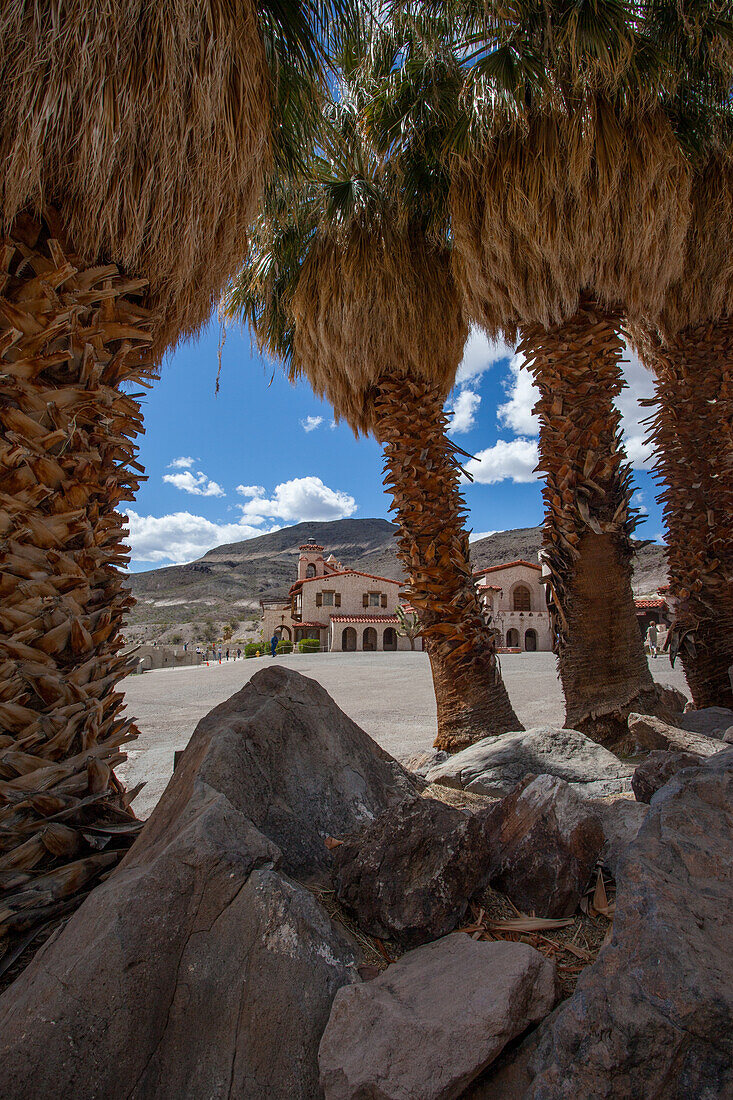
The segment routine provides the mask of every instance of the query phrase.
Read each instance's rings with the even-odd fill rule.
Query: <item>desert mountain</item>
[[[203,618],[225,619],[232,616],[244,619],[258,615],[260,597],[285,596],[296,575],[299,546],[311,537],[350,568],[401,580],[404,575],[396,554],[396,526],[383,519],[344,519],[339,521],[302,523],[245,541],[216,547],[195,562],[130,575],[131,586],[138,603],[131,616],[131,623],[182,623]],[[536,561],[541,542],[541,527],[532,527],[495,533],[472,544],[472,558],[476,569],[518,559]],[[666,570],[662,546],[640,544],[635,563],[634,587],[636,594],[649,594],[666,581]]]

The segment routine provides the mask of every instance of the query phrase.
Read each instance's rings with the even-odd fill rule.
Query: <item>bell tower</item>
[[[310,577],[318,577],[323,576],[325,571],[324,566],[323,552],[324,548],[316,543],[312,538],[299,547],[298,581],[301,581]]]

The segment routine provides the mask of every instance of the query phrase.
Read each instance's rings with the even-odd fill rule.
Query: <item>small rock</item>
[[[425,751],[412,754],[406,757],[402,757],[399,761],[407,771],[425,777],[428,771],[432,768],[444,762],[450,758],[450,754],[443,750],[439,750],[432,748]]]
[[[726,731],[723,737],[723,741],[728,744],[733,743],[733,724]]]
[[[470,897],[488,880],[489,858],[483,831],[483,814],[472,815],[429,798],[401,802],[387,810],[361,832],[346,839],[334,852],[333,880],[338,898],[356,917],[361,928],[374,935],[413,945],[437,938],[454,929],[464,914]]]
[[[676,752],[665,750],[655,750],[650,753],[647,759],[638,766],[632,778],[632,787],[636,800],[641,803],[650,803],[653,795],[660,789],[679,771],[686,767],[699,766],[705,758],[697,754],[685,752]]]
[[[684,730],[724,741],[727,730],[733,726],[733,711],[723,707],[708,707],[688,711],[681,715],[676,723]]]
[[[721,741],[701,734],[690,732],[669,724],[656,717],[632,712],[628,718],[628,726],[630,735],[638,747],[642,749],[695,753],[706,758],[722,750]]]
[[[592,806],[567,783],[556,776],[543,775],[526,780],[498,805],[486,812],[486,845],[492,856],[490,883],[505,894],[524,912],[543,917],[566,917],[575,912],[605,841],[601,821]]]
[[[578,791],[591,796],[600,796],[629,791],[633,767],[625,764],[611,752],[576,730],[551,727],[537,727],[527,730],[488,737],[453,755],[446,762],[431,769],[426,776],[428,782],[490,795],[504,795],[510,793],[518,783],[528,775],[548,774],[557,776],[576,787]]]
[[[343,989],[337,994],[319,1049],[320,1082],[328,1100],[452,1100],[493,1060],[510,1040],[547,1015],[556,1000],[556,965],[527,944],[504,942],[478,942],[459,932],[407,954],[371,982]]]

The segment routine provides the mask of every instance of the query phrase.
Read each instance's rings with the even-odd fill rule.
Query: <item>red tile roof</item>
[[[637,609],[656,608],[666,607],[667,603],[665,599],[661,597],[652,597],[650,598],[638,598],[634,601]]]
[[[477,586],[478,591],[494,591],[499,592],[503,591],[501,587],[496,586],[492,585],[485,584]]]
[[[397,616],[391,615],[380,616],[358,615],[343,615],[337,616],[331,616],[331,622],[342,623],[353,623],[395,625],[399,623]]]
[[[666,593],[670,591],[670,586],[671,585],[668,584],[658,587],[657,592],[661,594]]]
[[[306,621],[304,622],[295,622],[292,624],[295,629],[302,628],[311,628],[328,629],[328,625],[324,623],[318,622],[313,621],[313,622]]]
[[[329,580],[334,577],[352,575],[361,576],[401,586],[405,583],[390,578],[374,575],[351,569],[346,569],[336,572],[327,575]],[[325,577],[311,577],[295,583],[302,584],[317,581],[323,581]]]
[[[529,567],[541,571],[541,567],[537,564],[521,559],[481,569],[474,570],[473,576],[478,576],[520,565]]]
[[[313,543],[309,543],[298,546],[301,551],[323,551],[324,547],[320,545]]]

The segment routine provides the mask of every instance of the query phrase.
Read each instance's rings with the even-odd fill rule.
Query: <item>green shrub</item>
[[[276,650],[276,654],[288,654],[292,653],[293,649],[293,645],[292,641],[287,640],[283,640],[278,643]]]
[[[244,654],[246,658],[256,657],[258,653],[262,655],[266,652],[266,648],[262,642],[248,642],[244,648]]]
[[[320,640],[311,638],[302,639],[298,644],[298,651],[301,653],[314,653],[320,651]]]

